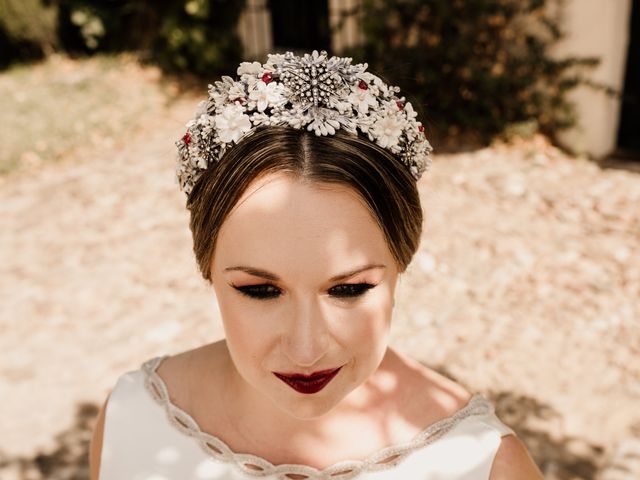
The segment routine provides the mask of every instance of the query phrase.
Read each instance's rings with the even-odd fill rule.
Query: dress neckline
[[[185,434],[193,438],[206,453],[218,461],[231,464],[244,473],[254,477],[272,476],[283,480],[349,480],[361,473],[386,469],[397,465],[411,453],[432,443],[446,434],[463,420],[469,417],[494,413],[494,405],[480,393],[475,393],[466,405],[452,415],[439,420],[420,431],[412,440],[382,448],[363,460],[347,460],[338,462],[324,469],[320,469],[302,464],[273,464],[264,458],[251,454],[234,452],[223,440],[202,430],[193,417],[171,402],[166,384],[156,371],[161,362],[171,355],[160,355],[145,361],[140,368],[143,374],[146,389],[157,403],[163,407],[172,425]]]

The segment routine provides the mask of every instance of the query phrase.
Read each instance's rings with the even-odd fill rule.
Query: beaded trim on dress
[[[339,462],[322,470],[301,464],[284,464],[274,465],[262,457],[232,451],[224,441],[201,430],[196,421],[187,413],[171,402],[166,385],[156,371],[159,364],[170,355],[153,357],[140,365],[144,375],[144,384],[156,402],[163,406],[171,423],[185,434],[192,437],[206,453],[218,461],[232,464],[245,474],[257,477],[273,475],[282,480],[348,480],[363,472],[387,469],[396,465],[411,453],[432,443],[449,431],[463,419],[473,415],[485,415],[494,412],[494,406],[480,393],[475,394],[464,407],[451,416],[437,421],[416,435],[411,441],[383,448],[364,460],[349,460]]]

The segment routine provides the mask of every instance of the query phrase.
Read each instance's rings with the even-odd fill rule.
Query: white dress
[[[287,464],[275,465],[260,457],[233,452],[222,440],[201,430],[193,418],[171,402],[166,385],[156,372],[158,365],[167,355],[147,359],[140,368],[121,375],[110,395],[106,408],[99,480],[345,480],[349,479],[362,480],[488,480],[494,458],[503,436],[515,432],[496,417],[493,405],[482,394],[476,393],[465,407],[454,414],[427,427],[409,442],[384,448],[362,461],[343,461],[322,471],[308,466]]]

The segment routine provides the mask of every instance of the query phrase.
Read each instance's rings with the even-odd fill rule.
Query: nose
[[[292,365],[308,368],[318,364],[329,348],[329,330],[327,321],[317,301],[306,301],[297,303],[292,312],[292,319],[282,337],[282,350]]]

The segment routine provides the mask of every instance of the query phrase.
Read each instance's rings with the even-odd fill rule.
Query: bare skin
[[[379,226],[358,195],[345,187],[307,182],[279,173],[257,179],[252,183],[226,219],[219,234],[210,272],[225,331],[225,340],[172,356],[160,365],[157,372],[167,385],[172,402],[192,416],[203,431],[223,439],[233,451],[257,455],[275,464],[303,464],[322,469],[342,460],[364,459],[386,446],[406,442],[430,425],[457,412],[468,403],[472,395],[464,387],[388,347],[395,290],[400,273]],[[511,435],[511,439],[501,445],[490,480],[513,478],[524,480],[541,478],[521,442]],[[324,389],[311,395],[299,393],[276,377],[273,372],[305,374],[338,367],[342,369]],[[95,437],[92,446],[92,479],[98,469],[100,440]]]
[[[192,415],[203,431],[219,437],[229,445],[233,451],[249,453],[263,457],[275,464],[286,463],[301,463],[323,469],[341,460],[363,459],[385,446],[406,442],[429,425],[456,412],[467,404],[471,395],[464,387],[415,361],[389,348],[377,372],[370,379],[367,386],[367,395],[361,398],[362,403],[353,405],[311,432],[287,431],[274,422],[255,420],[245,421],[247,411],[237,412],[238,406],[224,394],[227,388],[222,372],[231,360],[224,340],[167,358],[156,370],[167,386],[173,403]],[[296,445],[296,449],[283,449],[283,445]]]

